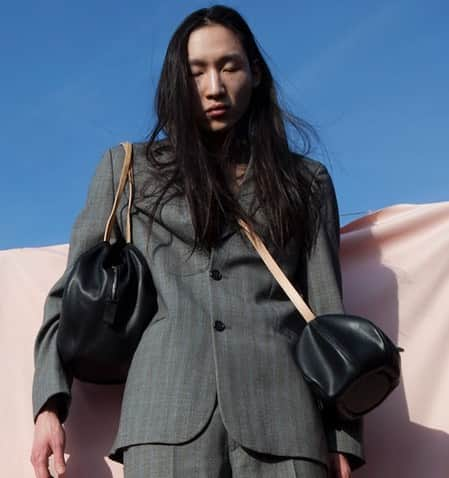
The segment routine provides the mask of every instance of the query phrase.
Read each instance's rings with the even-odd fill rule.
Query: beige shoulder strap
[[[274,259],[259,236],[253,231],[249,227],[243,220],[239,220],[239,224],[267,267],[296,308],[306,321],[309,322],[315,318],[315,315],[298,292],[291,283]]]
[[[121,143],[125,151],[125,155],[120,178],[117,190],[115,196],[111,212],[106,225],[104,236],[104,240],[109,242],[113,226],[116,219],[116,213],[119,202],[127,182],[129,183],[129,195],[127,215],[126,234],[126,242],[131,243],[131,207],[133,198],[134,188],[132,169],[132,143]]]

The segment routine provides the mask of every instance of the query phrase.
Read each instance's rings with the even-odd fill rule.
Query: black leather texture
[[[360,417],[380,404],[393,390],[399,384],[401,364],[400,351],[382,330],[367,319],[352,315],[331,314],[319,316],[309,322],[302,333],[297,346],[297,358],[298,364],[324,411],[340,420],[352,420]]]
[[[121,383],[125,381],[132,358],[142,335],[157,310],[157,296],[147,261],[141,252],[133,244],[114,243],[104,241],[94,246],[79,257],[69,274],[62,300],[62,307],[57,339],[58,352],[66,370],[80,380],[95,383]]]

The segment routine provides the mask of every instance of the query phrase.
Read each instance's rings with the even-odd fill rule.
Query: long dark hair
[[[265,224],[266,238],[276,247],[283,247],[291,236],[299,237],[306,252],[311,248],[316,231],[319,205],[311,190],[306,167],[300,156],[308,153],[315,132],[307,123],[284,111],[279,105],[274,80],[248,25],[238,12],[228,7],[217,5],[193,12],[183,21],[174,33],[169,43],[156,93],[155,102],[157,122],[149,137],[147,155],[157,179],[158,189],[151,192],[151,196],[156,197],[152,216],[160,204],[177,195],[184,195],[188,203],[195,233],[194,246],[209,250],[216,245],[226,223],[233,223],[241,217],[261,231],[254,217],[254,210],[244,210],[234,194],[229,179],[233,158],[252,155],[252,173],[255,186],[255,205],[261,208]],[[224,146],[218,154],[212,151],[205,135],[198,126],[194,118],[193,97],[189,80],[190,72],[187,55],[187,45],[190,33],[201,26],[219,24],[233,31],[241,42],[251,66],[256,63],[261,73],[260,83],[254,88],[247,112],[228,133]],[[291,155],[286,132],[286,122],[295,128],[302,148],[301,155]],[[171,152],[162,156],[159,152]],[[157,140],[165,136],[165,141]]]

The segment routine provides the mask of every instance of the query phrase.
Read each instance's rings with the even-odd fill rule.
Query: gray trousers
[[[327,478],[327,469],[323,464],[305,459],[292,457],[281,457],[255,452],[239,446],[227,433],[222,421],[218,406],[217,405],[207,425],[198,436],[186,443],[174,445],[158,444],[147,444],[131,446],[124,452],[124,478],[278,478]]]

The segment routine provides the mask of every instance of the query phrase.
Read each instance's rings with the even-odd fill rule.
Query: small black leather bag
[[[319,406],[329,419],[342,420],[351,420],[359,418],[380,404],[399,384],[401,364],[400,351],[380,328],[365,318],[347,314],[330,314],[316,317],[279,267],[261,240],[244,222],[240,221],[241,227],[274,277],[307,323],[302,332],[296,348],[297,363],[316,398]]]
[[[121,383],[125,381],[132,358],[142,335],[157,310],[157,295],[146,259],[143,255],[131,242],[131,208],[133,192],[132,159],[132,145],[124,142],[125,156],[120,179],[111,213],[105,228],[104,240],[85,252],[77,259],[69,273],[62,299],[62,306],[57,336],[57,349],[65,369],[73,376],[83,381],[102,384]],[[128,181],[129,195],[126,238],[126,242],[109,243],[120,198]]]
[[[365,318],[347,314],[319,315],[306,325],[300,337],[296,350],[299,367],[315,395],[321,408],[331,416],[346,420],[357,419],[380,404],[399,383],[401,363],[399,350],[380,328]]]

